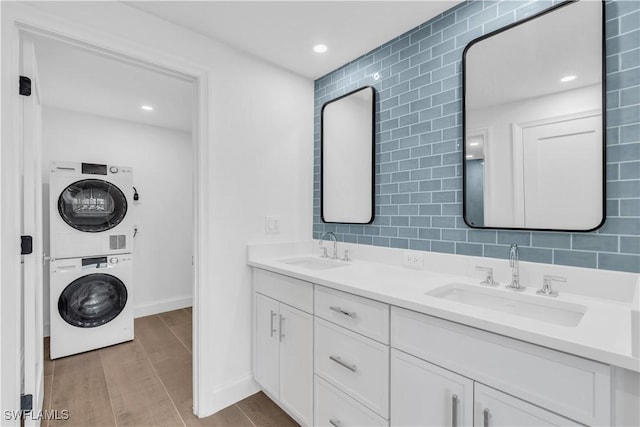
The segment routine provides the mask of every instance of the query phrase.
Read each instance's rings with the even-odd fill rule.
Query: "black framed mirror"
[[[324,223],[370,224],[374,220],[375,128],[375,90],[369,85],[325,103],[321,111],[321,159],[320,163],[321,183],[320,191],[321,201],[321,217]]]
[[[544,230],[549,231],[591,231],[601,227],[605,218],[604,64],[603,49],[604,3],[581,0],[561,3],[541,13],[472,41],[465,49],[463,57],[463,201],[463,213],[466,224],[474,228]]]

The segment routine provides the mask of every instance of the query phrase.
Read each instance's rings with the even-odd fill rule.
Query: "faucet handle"
[[[552,281],[563,282],[567,282],[567,278],[558,276],[548,275],[543,275],[543,283],[542,288],[536,291],[537,294],[542,295],[556,297],[558,296],[558,293],[552,289],[551,284]]]
[[[484,271],[487,273],[486,276],[485,280],[481,281],[480,284],[482,285],[496,287],[494,286],[498,286],[498,282],[494,281],[493,270],[492,268],[484,267],[480,266],[476,266],[475,269],[480,271]]]
[[[349,262],[351,261],[351,258],[349,256],[349,251],[350,250],[346,249],[344,251],[344,258],[343,256],[342,261]]]
[[[323,254],[319,257],[324,258],[329,258],[327,251],[327,248],[322,246],[321,247],[322,251],[323,249]]]

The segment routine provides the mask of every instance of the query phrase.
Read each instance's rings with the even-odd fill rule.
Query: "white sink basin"
[[[559,301],[543,296],[536,296],[524,295],[510,291],[485,288],[459,283],[451,283],[425,293],[431,296],[487,309],[511,314],[563,326],[577,326],[586,311],[586,307],[581,305]]]
[[[312,270],[324,270],[338,268],[348,266],[349,264],[343,262],[332,260],[319,258],[309,257],[303,257],[305,258],[285,259],[280,261],[286,264],[298,266]]]

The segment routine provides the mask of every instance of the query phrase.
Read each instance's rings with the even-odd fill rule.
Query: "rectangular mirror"
[[[573,231],[592,231],[604,224],[604,184],[603,31],[603,2],[583,1],[562,3],[542,13],[472,41],[465,49],[463,59],[464,157],[463,161],[464,193],[464,219],[469,227]]]
[[[372,222],[374,217],[374,141],[375,93],[372,87],[366,86],[323,104],[321,115],[321,217],[324,222],[333,223],[368,224]]]

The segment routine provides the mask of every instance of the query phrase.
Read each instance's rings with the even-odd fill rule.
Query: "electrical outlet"
[[[403,254],[403,263],[404,267],[415,269],[423,269],[423,254],[416,252],[405,251]]]
[[[279,234],[280,232],[280,217],[278,216],[266,216],[265,219],[265,232],[268,234]]]

